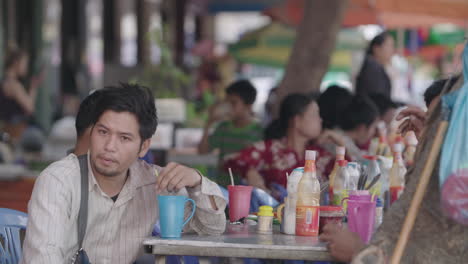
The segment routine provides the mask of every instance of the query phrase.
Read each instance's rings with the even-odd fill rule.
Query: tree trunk
[[[343,15],[347,5],[347,0],[329,0],[325,1],[305,1],[304,16],[297,30],[297,37],[287,65],[284,78],[279,87],[278,94],[280,99],[291,93],[298,92],[302,93],[307,92],[319,92],[320,83],[327,70],[329,64],[330,56],[335,47],[335,42],[338,31],[340,28]]]

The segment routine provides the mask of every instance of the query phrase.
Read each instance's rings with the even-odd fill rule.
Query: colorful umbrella
[[[242,62],[262,65],[276,67],[284,67],[289,59],[290,52],[295,40],[296,32],[294,28],[278,23],[272,23],[261,28],[245,34],[238,42],[229,46],[229,51],[237,60]],[[339,71],[348,71],[351,66],[351,50],[363,50],[368,43],[359,31],[352,29],[343,29],[338,33],[336,49],[332,56],[330,65],[332,70]]]

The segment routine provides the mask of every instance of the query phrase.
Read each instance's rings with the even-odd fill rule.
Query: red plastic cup
[[[229,219],[231,223],[236,222],[242,218],[247,217],[249,213],[251,199],[251,195],[253,187],[252,186],[234,185],[228,185],[229,199]]]

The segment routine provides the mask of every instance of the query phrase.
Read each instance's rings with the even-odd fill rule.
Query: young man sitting
[[[177,191],[181,195],[187,195],[197,203],[197,210],[185,231],[191,230],[201,234],[221,234],[225,228],[225,218],[224,211],[226,203],[218,186],[201,175],[195,170],[173,162],[162,168],[137,159],[145,154],[149,147],[151,138],[157,128],[157,118],[153,95],[148,89],[135,85],[124,84],[113,88],[100,100],[92,119],[93,123],[90,133],[89,151],[87,156],[88,174],[88,212],[86,233],[83,243],[83,248],[89,257],[91,263],[131,263],[142,254],[142,239],[150,235],[155,223],[159,218],[157,194],[164,190]],[[29,216],[26,237],[24,242],[22,263],[68,263],[78,250],[77,225],[81,196],[81,177],[78,156],[71,154],[65,158],[52,164],[43,171],[36,181],[28,209]]]

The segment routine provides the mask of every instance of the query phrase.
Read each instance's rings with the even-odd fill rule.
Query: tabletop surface
[[[148,253],[158,254],[175,255],[213,256],[226,257],[243,257],[293,259],[316,260],[330,260],[325,243],[320,241],[317,237],[305,237],[281,234],[276,228],[273,234],[260,234],[256,232],[256,226],[248,225],[234,225],[228,224],[225,233],[217,236],[200,236],[196,234],[183,234],[180,239],[163,239],[159,237],[153,237],[145,239],[143,243]]]

